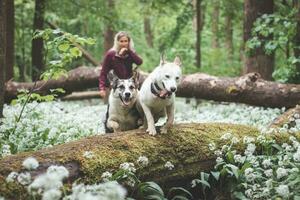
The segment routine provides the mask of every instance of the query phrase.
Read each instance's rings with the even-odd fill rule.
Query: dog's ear
[[[160,58],[160,66],[164,65],[166,62],[165,56],[164,52],[162,52]]]
[[[140,76],[139,72],[135,69],[134,71],[133,69],[133,74],[131,78],[132,78],[137,89],[139,86],[139,77],[140,79],[139,75]]]
[[[174,63],[179,66],[181,66],[182,62],[181,64],[181,60],[179,56],[177,55],[174,60]]]
[[[114,75],[116,74],[112,71],[110,71],[107,76],[111,86],[112,86],[113,89],[115,89],[117,85],[118,79],[117,75]]]

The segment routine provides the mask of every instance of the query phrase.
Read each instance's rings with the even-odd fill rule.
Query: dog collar
[[[152,94],[153,94],[158,97],[162,99],[166,99],[168,96],[169,95],[160,96],[160,91],[162,91],[162,90],[155,81],[154,84],[152,81],[151,86],[151,90]]]

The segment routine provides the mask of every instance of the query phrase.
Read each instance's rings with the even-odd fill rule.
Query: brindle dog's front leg
[[[162,133],[167,133],[171,126],[173,125],[174,121],[174,114],[175,110],[174,103],[172,103],[172,104],[166,107],[167,119],[166,124],[162,127],[161,132]]]
[[[118,122],[111,119],[108,119],[107,123],[107,127],[111,129],[113,129],[114,133],[115,132],[121,131],[118,129],[120,129],[119,124]]]

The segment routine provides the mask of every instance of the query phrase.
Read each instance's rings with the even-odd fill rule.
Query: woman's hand
[[[106,95],[106,90],[100,90],[100,95],[103,99]]]
[[[124,56],[128,50],[128,48],[121,48],[119,52],[119,56],[120,55]]]

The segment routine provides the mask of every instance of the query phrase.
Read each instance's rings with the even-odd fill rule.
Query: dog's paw
[[[109,121],[108,123],[108,127],[114,130],[114,132],[118,132],[120,127],[119,128],[119,123],[118,123],[114,121]]]
[[[156,132],[155,128],[149,128],[145,131],[149,133],[149,135],[154,136],[158,133]]]
[[[169,129],[166,127],[162,127],[160,132],[163,134],[166,134],[167,133]]]

